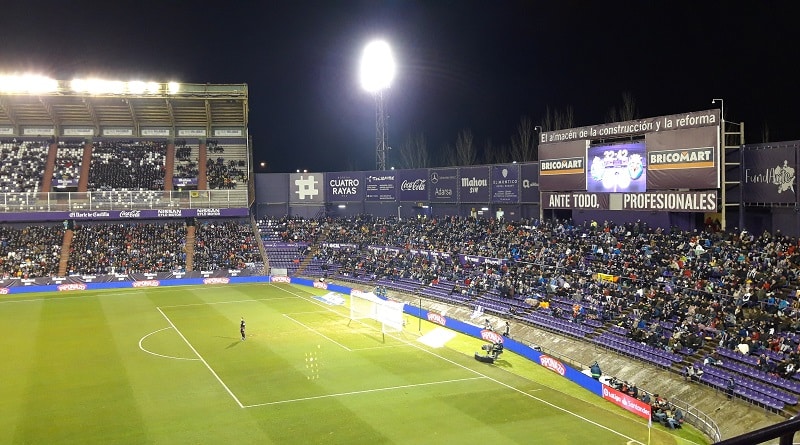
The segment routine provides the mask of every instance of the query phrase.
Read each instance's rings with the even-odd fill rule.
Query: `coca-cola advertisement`
[[[199,209],[156,209],[134,210],[93,210],[66,212],[38,212],[34,213],[16,212],[0,213],[0,222],[23,221],[62,221],[66,219],[81,220],[109,220],[175,218],[198,217],[241,217],[249,215],[249,208],[203,208]]]
[[[445,168],[441,169],[429,169],[429,200],[433,203],[437,202],[444,203],[456,203],[458,200],[458,174],[459,170],[456,168]]]
[[[497,203],[519,203],[519,165],[515,164],[492,165],[491,186],[492,202]]]
[[[397,171],[397,183],[399,191],[399,201],[413,201],[418,202],[427,201],[428,197],[428,173],[426,169],[415,169],[413,170],[403,170]]]

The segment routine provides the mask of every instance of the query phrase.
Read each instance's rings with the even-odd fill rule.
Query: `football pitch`
[[[555,444],[672,444],[709,443],[691,427],[673,432],[657,426],[648,432],[646,421],[620,409],[543,368],[507,351],[494,365],[476,362],[473,355],[484,343],[407,315],[403,332],[382,334],[380,324],[371,320],[350,320],[349,296],[341,306],[320,298],[327,291],[288,284],[254,284],[242,285],[167,287],[116,291],[0,296],[0,343],[3,353],[0,369],[0,444],[441,444],[532,443]],[[239,323],[242,316],[247,322],[247,340],[240,340]]]

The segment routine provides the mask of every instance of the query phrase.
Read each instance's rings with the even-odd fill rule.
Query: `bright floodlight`
[[[363,51],[361,62],[360,72],[362,87],[369,92],[377,92],[385,89],[389,87],[394,77],[395,71],[395,62],[389,45],[383,41],[375,41],[368,44]]]
[[[168,92],[170,94],[177,94],[180,92],[181,88],[181,84],[177,82],[169,82],[167,86]]]
[[[46,93],[56,91],[59,86],[57,81],[44,76],[28,74],[22,75],[0,75],[0,92],[17,93]]]

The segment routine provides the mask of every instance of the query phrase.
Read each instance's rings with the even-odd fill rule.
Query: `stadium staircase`
[[[251,227],[253,230],[254,235],[255,233],[260,254],[262,258],[264,266],[263,272],[265,275],[269,275],[270,269],[269,258],[266,251],[260,229],[254,217],[251,213],[250,217]]]
[[[165,158],[165,163],[164,186],[164,190],[167,191],[173,190],[173,182],[175,163],[175,154],[176,152],[174,143],[169,143],[167,146],[167,150]]]
[[[327,239],[328,233],[327,231],[324,231],[314,242],[310,251],[301,262],[295,274],[301,277],[305,271],[307,267],[311,262],[319,250],[322,243]]]
[[[193,258],[195,249],[196,239],[196,227],[193,225],[188,225],[187,228],[186,240],[184,249],[186,254],[186,271],[193,271]]]
[[[67,276],[67,271],[69,260],[71,244],[74,234],[72,229],[67,229],[64,234],[62,245],[58,271],[58,276],[63,277]]]

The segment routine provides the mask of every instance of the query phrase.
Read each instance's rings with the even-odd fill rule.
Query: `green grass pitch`
[[[370,320],[349,321],[349,306],[332,306],[314,297],[326,291],[293,285],[258,284],[229,286],[191,286],[96,292],[6,295],[0,298],[0,444],[484,444],[488,443],[549,444],[673,444],[708,443],[689,427],[674,434],[656,426],[649,433],[645,422],[583,390],[550,371],[506,351],[494,366],[478,362],[472,357],[483,343],[408,316],[404,332],[382,335],[378,324]],[[247,341],[239,340],[239,318],[247,320]]]

